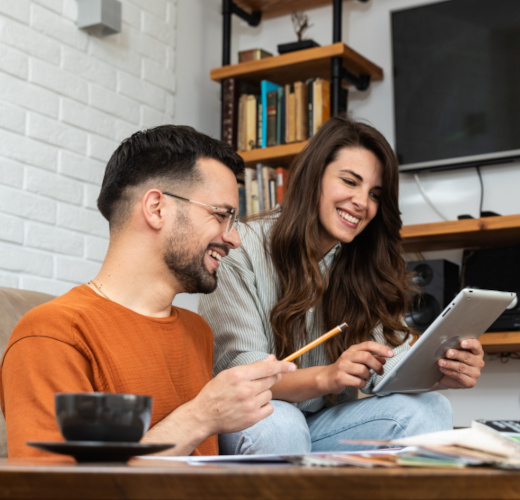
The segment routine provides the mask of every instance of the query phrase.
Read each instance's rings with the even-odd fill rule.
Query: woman
[[[274,414],[249,429],[220,437],[221,454],[293,453],[345,450],[347,446],[339,441],[349,439],[389,439],[452,427],[451,407],[445,397],[435,392],[413,395],[394,394],[384,398],[374,397],[357,400],[358,390],[369,393],[382,376],[385,368],[394,365],[408,348],[412,333],[403,320],[407,307],[408,283],[400,236],[401,221],[398,203],[398,164],[394,153],[384,137],[371,126],[344,116],[332,118],[322,125],[292,166],[283,207],[239,227],[243,246],[232,252],[219,268],[219,285],[215,293],[201,298],[199,308],[215,333],[215,373],[232,366],[254,362],[274,353],[281,359],[340,323],[348,322],[347,334],[339,334],[298,358],[300,369],[284,376],[272,389]],[[444,375],[440,382],[445,387],[473,387],[483,365],[483,350],[477,340],[467,340],[460,350],[451,349],[439,366]]]

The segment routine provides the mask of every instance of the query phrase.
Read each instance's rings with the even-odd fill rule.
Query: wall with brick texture
[[[100,38],[94,37],[76,27],[77,0],[0,0],[0,285],[41,291],[58,295],[75,285],[87,281],[96,274],[104,257],[108,241],[108,225],[96,209],[96,201],[106,162],[121,141],[139,129],[173,122],[176,96],[176,50],[177,0],[122,0],[122,33]]]

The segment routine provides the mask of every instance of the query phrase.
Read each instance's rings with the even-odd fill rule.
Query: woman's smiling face
[[[320,235],[323,254],[327,253],[337,242],[348,243],[364,230],[367,225],[377,214],[382,187],[382,165],[376,156],[370,151],[363,148],[354,147],[341,149],[338,153],[336,159],[327,166],[323,174],[319,206]]]

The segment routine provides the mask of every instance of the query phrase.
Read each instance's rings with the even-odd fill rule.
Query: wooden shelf
[[[467,219],[434,223],[403,226],[401,232],[405,252],[418,252],[438,250],[459,249],[520,245],[520,215],[509,215],[474,219]],[[520,332],[489,332],[481,336],[480,340],[486,353],[509,352],[520,351]]]
[[[332,57],[341,57],[343,61],[343,66],[358,77],[363,74],[370,75],[372,81],[381,81],[383,77],[383,70],[373,63],[341,42],[337,42],[328,46],[312,48],[257,60],[214,68],[210,72],[210,78],[218,83],[227,78],[238,78],[245,81],[256,82],[266,79],[281,85],[292,83],[299,80],[304,81],[310,78],[320,77],[326,79],[330,79]]]
[[[338,42],[327,46],[308,49],[254,61],[224,66],[211,70],[210,76],[213,81],[220,82],[228,78],[235,78],[253,83],[257,83],[264,79],[269,80],[281,85],[318,77],[329,79],[331,74],[331,58],[341,56],[343,67],[356,76],[369,75],[372,82],[383,80],[383,70],[343,43]],[[418,252],[464,248],[520,245],[520,215],[461,220],[404,226],[401,231],[405,252]],[[332,0],[234,0],[235,4],[249,13],[261,10],[263,19],[289,14],[293,12],[332,4]],[[292,160],[306,145],[307,141],[239,152],[248,167],[253,167],[260,162],[269,166],[289,165]],[[494,332],[484,334],[480,339],[487,353],[520,351],[520,332]]]
[[[520,215],[490,217],[475,219],[467,219],[426,224],[421,224],[404,226],[401,231],[405,252],[417,252],[443,250],[463,248],[507,246],[520,245]]]
[[[520,352],[520,330],[515,332],[491,332],[483,334],[479,339],[483,346],[486,353],[513,352]]]
[[[247,167],[255,167],[256,163],[262,162],[265,165],[276,167],[277,166],[289,166],[292,160],[304,147],[308,141],[303,141],[294,143],[286,144],[265,148],[259,148],[247,151],[240,151],[238,152],[243,159]]]
[[[235,4],[249,13],[253,11],[262,11],[262,19],[266,19],[280,16],[290,14],[297,11],[303,11],[314,8],[324,6],[332,6],[332,0],[247,0],[234,0]]]

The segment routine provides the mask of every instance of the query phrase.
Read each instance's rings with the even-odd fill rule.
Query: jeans
[[[274,407],[273,414],[251,427],[239,432],[219,436],[220,455],[289,454],[302,454],[312,452],[327,452],[350,451],[371,447],[341,443],[341,440],[364,439],[380,439],[387,440],[452,428],[452,408],[447,398],[437,392],[419,394],[394,394],[383,397],[376,396],[343,403],[312,413],[304,413],[290,403],[275,400],[271,401]]]

